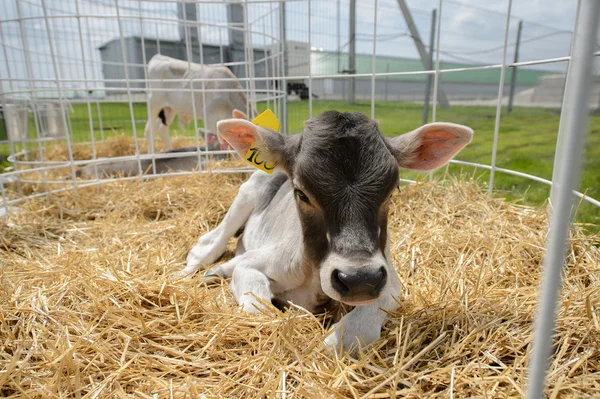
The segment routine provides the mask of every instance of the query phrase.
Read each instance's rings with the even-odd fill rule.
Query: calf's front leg
[[[238,193],[223,220],[216,228],[200,237],[187,256],[187,264],[184,270],[179,273],[183,276],[194,272],[202,267],[205,267],[213,263],[225,252],[229,240],[240,228],[244,226],[255,207],[257,199],[261,191],[261,185],[265,180],[271,177],[265,173],[260,171],[254,173],[246,182],[242,184]]]
[[[274,296],[271,290],[270,285],[269,278],[260,271],[252,267],[247,267],[240,265],[233,270],[233,274],[231,282],[231,290],[238,304],[241,305],[244,311],[252,313],[259,313],[263,306],[260,300],[270,303]]]
[[[273,269],[272,260],[270,256],[270,249],[264,249],[262,250],[251,250],[209,270],[205,275],[207,278],[215,276],[223,278],[231,278],[230,288],[238,304],[242,306],[243,310],[252,313],[259,312],[262,307],[261,300],[270,303],[274,296],[271,289],[271,280],[267,275],[268,271]]]
[[[398,307],[397,299],[401,291],[400,281],[395,271],[392,267],[392,272],[388,273],[389,279],[387,285],[382,294],[377,300],[370,304],[362,306],[358,306],[348,313],[337,323],[332,328],[332,332],[328,335],[324,341],[325,345],[337,351],[350,351],[354,348],[356,348],[359,343],[364,346],[369,344],[380,338],[381,334],[381,330],[387,318],[387,314],[382,310],[395,311]]]

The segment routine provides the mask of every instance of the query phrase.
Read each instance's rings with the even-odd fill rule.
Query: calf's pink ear
[[[261,153],[261,159],[274,163],[280,161],[283,155],[285,144],[285,139],[283,135],[265,128],[256,125],[244,119],[228,119],[217,122],[217,129],[219,136],[225,140],[243,159],[251,147],[256,147]]]
[[[248,119],[245,113],[235,108],[232,112],[232,118],[237,119],[242,119],[246,120]],[[228,142],[224,140],[223,136],[219,133],[218,137],[220,144],[221,150],[227,150],[231,149],[231,147]]]
[[[472,140],[473,134],[473,130],[466,126],[456,124],[439,122],[425,125],[409,133],[390,139],[393,153],[400,167],[420,171],[429,171],[438,168],[446,163],[450,160]]]
[[[259,137],[257,130],[257,126],[243,119],[230,119],[217,122],[217,129],[219,136],[227,142],[242,157],[244,157],[251,145],[255,143]]]
[[[246,114],[243,112],[237,109],[234,109],[232,112],[232,117],[236,119],[248,119]]]

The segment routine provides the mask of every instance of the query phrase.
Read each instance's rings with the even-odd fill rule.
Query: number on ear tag
[[[245,156],[245,160],[257,168],[269,174],[272,174],[276,164],[269,164],[260,158],[260,152],[254,142],[250,147]],[[256,125],[267,128],[274,131],[278,131],[280,127],[280,124],[276,117],[270,109],[268,109],[251,121]]]
[[[275,163],[271,164],[267,164],[267,162],[260,159],[260,152],[254,142],[250,147],[248,151],[245,156],[245,160],[257,168],[269,174],[272,174],[275,167]]]

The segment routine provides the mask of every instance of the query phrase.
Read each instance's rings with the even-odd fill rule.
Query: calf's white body
[[[376,123],[361,115],[329,111],[308,122],[302,135],[285,137],[241,120],[221,121],[218,126],[219,133],[243,156],[251,145],[258,146],[264,159],[277,165],[279,172],[270,175],[258,170],[241,187],[229,210],[218,227],[201,237],[189,253],[184,275],[213,264],[224,252],[230,238],[243,228],[235,258],[208,271],[205,276],[215,275],[231,279],[231,289],[236,300],[247,312],[258,312],[265,303],[284,304],[290,302],[313,312],[319,311],[336,301],[355,306],[334,327],[324,343],[336,349],[350,349],[358,343],[368,344],[379,338],[387,313],[397,309],[400,292],[400,282],[391,261],[387,217],[389,200],[398,182],[398,167],[425,170],[435,169],[445,163],[471,140],[472,130],[464,126],[441,123],[427,125],[408,134],[389,140],[379,133]]]

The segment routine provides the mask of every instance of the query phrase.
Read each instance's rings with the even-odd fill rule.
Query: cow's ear
[[[243,112],[235,108],[232,112],[232,118],[237,119],[241,119],[248,120],[247,115]],[[230,150],[231,148],[227,142],[225,141],[221,135],[218,135],[218,139],[221,145],[220,144],[220,149],[223,150]]]
[[[432,123],[423,126],[409,133],[390,139],[392,151],[400,167],[420,171],[427,171],[435,169],[445,164],[451,159],[472,140],[473,132],[471,128],[461,125],[449,123]]]
[[[246,114],[243,112],[237,109],[234,109],[232,112],[232,117],[236,119],[248,119]]]
[[[217,122],[217,129],[220,137],[227,141],[239,155],[245,159],[251,147],[260,151],[260,159],[285,169],[287,163],[286,156],[286,137],[274,131],[256,125],[244,119],[228,119]]]

